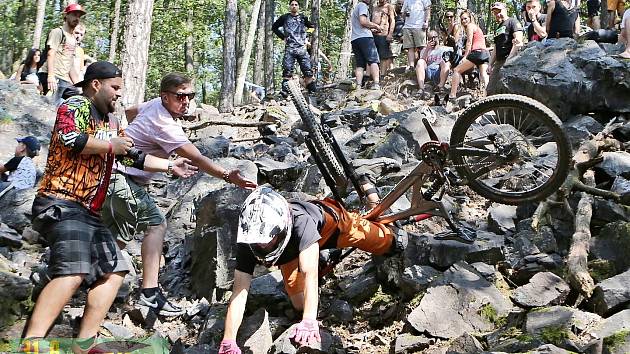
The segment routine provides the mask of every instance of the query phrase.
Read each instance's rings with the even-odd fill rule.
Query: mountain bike
[[[514,205],[543,200],[559,189],[568,175],[571,158],[571,148],[557,115],[541,103],[525,96],[506,94],[488,96],[472,104],[459,115],[453,126],[449,143],[440,140],[427,119],[421,119],[431,139],[421,146],[419,153],[419,164],[373,207],[365,211],[364,216],[368,220],[390,223],[406,224],[423,220],[435,216],[443,217],[447,222],[455,239],[466,242],[474,242],[474,231],[456,224],[442,203],[443,196],[454,186],[467,186],[483,197],[497,203]],[[289,94],[303,121],[307,135],[305,140],[311,154],[336,200],[343,202],[342,194],[351,185],[362,200],[366,197],[359,183],[359,177],[345,157],[329,126],[318,122],[302,93],[298,82],[292,80],[288,84]],[[403,195],[408,195],[411,205],[408,209],[392,211],[391,206]]]

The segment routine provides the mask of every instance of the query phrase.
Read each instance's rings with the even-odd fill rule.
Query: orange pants
[[[318,242],[320,248],[327,243],[330,238],[338,232],[336,247],[339,248],[354,247],[373,254],[381,255],[390,250],[394,238],[392,230],[383,224],[373,222],[363,219],[359,213],[349,212],[346,210],[334,200],[326,198],[327,199],[317,202],[323,206],[325,220],[323,228],[320,233],[321,238]],[[299,259],[297,258],[288,263],[284,264],[279,267],[283,276],[286,291],[290,297],[304,291],[304,276],[298,271]]]

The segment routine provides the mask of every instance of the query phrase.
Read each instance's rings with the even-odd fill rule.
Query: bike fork
[[[331,190],[333,194],[335,200],[339,202],[343,206],[345,206],[343,199],[340,195],[337,189],[337,185],[323,162],[320,157],[309,135],[305,133],[305,142],[310,153],[322,175],[326,183]]]

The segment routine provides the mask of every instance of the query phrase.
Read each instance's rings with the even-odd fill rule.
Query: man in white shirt
[[[421,51],[426,45],[426,30],[428,29],[431,11],[431,0],[406,0],[403,5],[402,9],[402,13],[405,23],[402,30],[403,38],[403,49],[408,49],[408,69],[412,69],[415,67],[416,59],[416,50]]]

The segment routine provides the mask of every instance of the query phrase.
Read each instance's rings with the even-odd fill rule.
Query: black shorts
[[[391,50],[390,44],[391,43],[387,41],[386,36],[376,36],[375,34],[374,38],[375,46],[376,46],[379,57],[380,60],[389,59],[389,58],[393,58],[394,56]]]
[[[599,16],[601,8],[601,4],[600,0],[588,0],[587,3],[587,16],[590,17]]]
[[[478,66],[487,63],[489,63],[490,57],[489,53],[487,50],[481,49],[479,50],[474,50],[470,52],[466,59]]]
[[[129,269],[115,240],[111,233],[102,223],[99,217],[92,214],[86,209],[79,205],[74,205],[70,202],[55,203],[55,199],[39,196],[34,199],[33,214],[35,218],[33,225],[48,241],[50,248],[50,259],[48,265],[48,269],[51,276],[72,275],[86,275],[84,282],[89,286],[108,273],[127,272]]]
[[[356,67],[360,67],[365,69],[368,65],[376,63],[380,63],[378,52],[373,37],[362,37],[358,38],[351,42],[353,52],[355,56]]]

